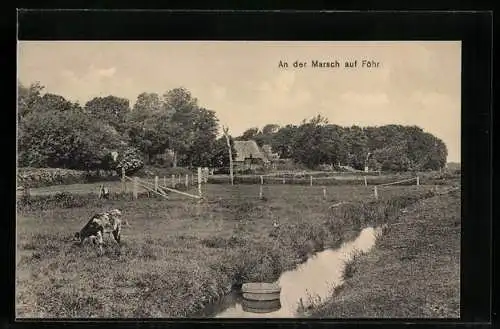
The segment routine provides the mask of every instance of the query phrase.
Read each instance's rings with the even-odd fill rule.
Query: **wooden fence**
[[[171,187],[166,186],[168,181],[165,175],[163,178],[163,185],[160,184],[160,180],[158,176],[155,176],[154,183],[149,182],[146,180],[135,177],[129,177],[125,175],[125,171],[122,169],[122,192],[127,192],[127,181],[132,182],[133,186],[132,191],[134,199],[138,199],[138,191],[139,187],[146,190],[148,193],[152,193],[168,199],[168,192],[175,193],[197,199],[203,198],[201,184],[208,182],[208,173],[199,167],[197,175],[192,174],[190,175],[172,175],[170,181]],[[195,185],[195,179],[197,180],[198,190],[198,194],[192,194],[175,189],[179,185],[184,184],[187,191],[191,185]]]
[[[374,197],[378,200],[379,192],[379,188],[382,187],[395,185],[399,184],[412,182],[415,181],[415,185],[420,185],[420,178],[417,176],[411,178],[392,182],[388,183],[379,184],[374,186]],[[265,175],[261,175],[260,177],[259,200],[264,198],[263,188]],[[326,200],[327,198],[327,187],[322,185],[323,195],[323,199]],[[310,181],[310,186],[313,186],[313,176],[311,175],[309,179]],[[368,187],[366,175],[364,176],[364,186]],[[285,177],[280,178],[284,185],[286,182]],[[268,179],[277,179],[275,178],[265,177]],[[325,177],[320,178],[325,180]],[[330,178],[335,178],[333,177],[327,177]]]

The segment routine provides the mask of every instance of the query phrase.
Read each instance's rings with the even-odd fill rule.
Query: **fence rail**
[[[414,177],[414,178],[407,179],[394,182],[381,184],[378,184],[378,186],[388,186],[402,183],[407,182],[409,182],[415,180],[418,182],[419,178],[418,177]],[[417,185],[419,185],[418,183]]]
[[[179,194],[193,198],[200,199],[202,198],[201,193],[198,195],[188,193],[164,186],[159,185],[158,182],[159,180],[157,176],[155,178],[155,182],[151,183],[145,180],[140,179],[137,177],[131,178],[133,177],[123,176],[124,180],[127,180],[133,182],[133,195],[136,200],[138,196],[138,185],[145,189],[149,192],[152,192],[156,194],[165,198],[169,198],[165,191],[167,191]],[[201,184],[201,179],[199,179],[199,184]]]

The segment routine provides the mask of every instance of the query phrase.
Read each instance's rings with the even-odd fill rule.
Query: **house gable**
[[[259,148],[256,142],[252,140],[248,141],[234,141],[234,147],[236,151],[236,155],[235,162],[243,162],[247,159],[253,158],[254,159],[260,159],[265,162],[269,162],[269,161],[263,152]]]

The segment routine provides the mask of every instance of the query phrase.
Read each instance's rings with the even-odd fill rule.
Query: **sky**
[[[170,41],[138,42],[22,41],[18,43],[18,78],[25,86],[38,80],[45,88],[45,92],[57,94],[83,105],[93,97],[113,95],[130,99],[131,107],[141,92],[163,93],[176,87],[185,87],[198,99],[199,105],[216,112],[220,124],[228,126],[232,135],[237,136],[250,127],[262,127],[270,122],[281,125],[296,124],[319,114],[327,118],[330,123],[345,126],[378,126],[388,124],[416,125],[443,140],[448,147],[448,162],[460,162],[461,108],[461,43],[457,41],[413,42],[226,42]],[[314,62],[339,62],[340,67],[312,67]],[[295,61],[305,63],[305,67],[293,67]],[[356,67],[345,67],[345,62],[356,62]],[[363,61],[379,63],[368,68]]]

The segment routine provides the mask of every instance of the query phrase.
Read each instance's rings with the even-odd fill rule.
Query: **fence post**
[[[260,179],[260,184],[263,185],[263,177],[261,174]]]
[[[126,181],[125,170],[123,166],[121,170],[122,174],[122,179],[121,177],[122,183],[122,192],[125,193],[126,191]]]
[[[201,188],[202,180],[201,167],[198,167],[198,193],[201,198],[202,196],[202,190]]]
[[[194,184],[194,174],[191,174],[191,184],[195,185]]]
[[[417,176],[416,179],[416,184],[417,186],[420,185],[419,182],[419,176]]]
[[[263,199],[263,185],[260,185],[259,195],[259,199]]]
[[[179,174],[178,177],[178,184],[181,184],[181,174]]]
[[[176,175],[172,174],[171,179],[172,188],[175,188],[175,184],[176,186],[175,181],[175,176]]]
[[[283,184],[285,184],[285,175],[283,175]]]
[[[323,199],[326,200],[326,191],[327,193],[326,188],[324,185],[323,190]]]
[[[374,186],[374,193],[375,199],[378,199],[378,193],[377,186]]]
[[[158,184],[159,186],[158,182],[159,180],[158,176],[155,176],[154,185],[154,189],[156,193],[158,190]]]
[[[310,177],[310,186],[313,186],[313,178],[311,174]]]
[[[138,177],[134,177],[133,191],[133,195],[134,199],[138,199]]]
[[[190,175],[186,174],[185,179],[185,187],[188,188],[189,186],[189,176]]]
[[[367,185],[367,179],[365,175],[364,177],[364,183],[366,187]]]

